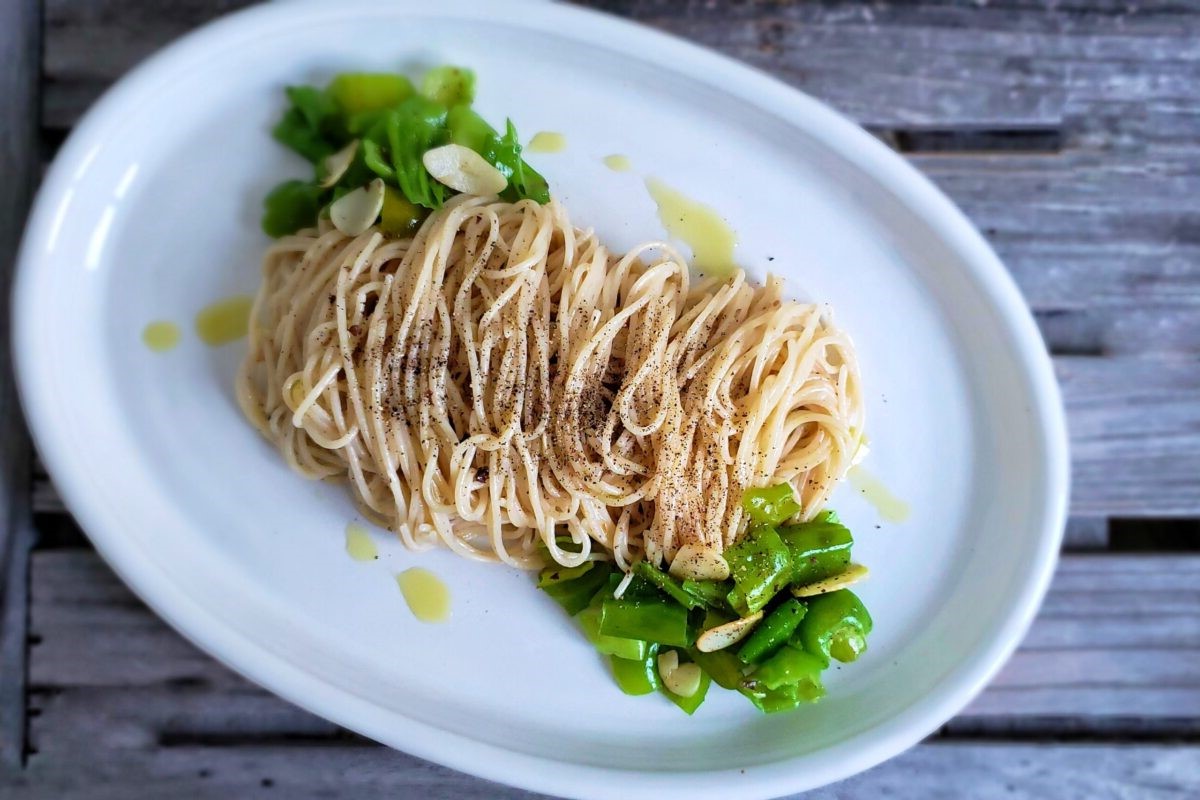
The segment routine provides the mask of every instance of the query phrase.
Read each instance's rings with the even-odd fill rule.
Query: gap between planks
[[[0,185],[4,191],[4,204],[0,211],[0,443],[0,663],[0,768],[21,765],[25,743],[25,700],[27,599],[29,552],[34,536],[30,507],[31,449],[17,397],[7,336],[11,326],[10,285],[21,231],[36,179],[40,65],[40,17],[38,0],[8,0],[0,5],[0,115]]]
[[[291,746],[187,747],[152,752],[106,753],[104,759],[75,759],[69,762],[34,757],[14,784],[23,800],[147,800],[178,796],[196,800],[227,800],[231,797],[277,797],[300,800],[346,796],[451,797],[466,800],[525,800],[542,796],[484,781],[382,747],[356,746]],[[803,795],[804,800],[844,800],[851,797],[889,797],[928,800],[1041,800],[1048,797],[1160,800],[1196,796],[1200,791],[1200,748],[1193,745],[1064,745],[1053,747],[998,743],[926,743],[846,781]]]

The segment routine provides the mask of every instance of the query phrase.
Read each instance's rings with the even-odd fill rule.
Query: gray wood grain
[[[41,551],[34,555],[31,625],[39,643],[30,650],[31,677],[40,714],[30,729],[37,749],[77,747],[107,734],[144,742],[155,741],[167,729],[174,734],[236,732],[239,736],[274,735],[288,731],[332,734],[336,727],[320,722],[253,687],[182,639],[136,600],[94,553],[79,550]],[[1150,722],[1158,718],[1175,730],[1178,718],[1200,718],[1200,555],[1153,556],[1096,554],[1064,556],[1044,607],[1021,648],[988,689],[967,710],[974,728],[982,718],[1038,717],[1071,718],[1086,729],[1087,721],[1136,716]]]
[[[0,766],[20,765],[24,746],[25,637],[28,554],[33,537],[29,507],[30,453],[28,438],[16,396],[7,337],[10,325],[9,290],[16,250],[37,171],[39,49],[38,8],[35,0],[10,0],[0,6],[0,110],[0,187],[4,187],[4,201],[0,206],[0,332],[0,456],[0,668]]]
[[[157,800],[166,796],[198,800],[277,796],[291,800],[343,797],[522,798],[539,796],[483,781],[378,746],[295,742],[285,745],[193,746],[130,750],[92,749],[96,758],[66,760],[38,754],[31,758],[29,768],[11,784],[23,800]],[[1200,793],[1200,747],[1193,745],[1044,744],[996,743],[923,743],[895,759],[844,782],[802,795],[805,800],[842,800],[887,797],[909,800],[1042,800],[1053,797],[1064,800],[1176,800]]]
[[[1056,358],[1056,370],[1066,404],[1072,451],[1072,512],[1082,516],[1200,516],[1200,361],[1194,358]]]

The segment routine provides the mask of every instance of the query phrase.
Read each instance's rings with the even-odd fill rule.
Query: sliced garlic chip
[[[657,663],[659,674],[664,686],[674,694],[683,697],[691,697],[699,690],[702,674],[698,665],[694,663],[679,664],[678,653],[673,650],[668,650],[658,655]]]
[[[703,632],[696,640],[696,648],[702,652],[713,652],[727,648],[743,639],[763,617],[763,611],[758,611],[753,615],[735,620],[712,628]]]
[[[330,206],[330,218],[335,228],[347,236],[357,236],[365,231],[376,222],[383,207],[385,188],[382,179],[377,178],[368,185],[351,191],[340,198]]]
[[[359,147],[359,141],[356,139],[337,152],[325,158],[323,162],[324,177],[320,183],[321,188],[328,188],[334,186],[346,172],[351,165]]]
[[[832,592],[852,585],[866,578],[869,573],[868,568],[860,564],[850,564],[843,572],[825,579],[810,584],[791,588],[792,594],[797,597],[810,597]]]
[[[728,564],[721,554],[710,548],[695,544],[690,543],[680,546],[670,565],[669,571],[672,576],[682,579],[711,580],[723,580],[729,577],[730,573]]]
[[[679,666],[672,674],[670,678],[666,678],[662,681],[668,690],[681,697],[692,697],[699,689],[702,679],[702,674],[699,666],[694,663],[687,663]]]
[[[657,665],[660,677],[664,677],[678,668],[679,664],[678,652],[674,650],[665,650],[657,656]]]
[[[429,174],[441,183],[455,190],[466,194],[483,196],[497,194],[507,186],[507,178],[494,166],[473,150],[459,144],[449,144],[429,150],[423,154],[422,161]]]

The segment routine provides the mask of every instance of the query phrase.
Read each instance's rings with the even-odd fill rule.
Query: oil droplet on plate
[[[533,136],[526,148],[526,151],[540,153],[554,153],[563,151],[566,147],[566,137],[560,133],[549,131],[540,131]]]
[[[855,467],[848,472],[847,476],[852,487],[858,491],[876,510],[880,517],[886,521],[899,523],[905,521],[910,516],[910,508],[908,504],[893,495],[881,481],[860,467]]]
[[[657,205],[660,220],[668,234],[686,243],[693,252],[692,267],[708,276],[724,277],[733,273],[736,268],[733,258],[733,250],[736,243],[736,235],[724,220],[711,208],[692,199],[654,178],[646,178],[646,187]]]
[[[611,170],[618,172],[624,172],[632,170],[632,163],[628,156],[620,154],[614,154],[606,156],[602,162]]]
[[[170,351],[178,345],[181,339],[181,331],[177,325],[168,321],[155,321],[146,325],[142,333],[142,340],[150,350],[160,353]]]
[[[356,523],[351,523],[346,526],[345,535],[345,548],[350,557],[357,561],[370,561],[378,558],[378,552],[375,544],[368,532],[363,526]]]
[[[438,577],[428,570],[415,566],[395,576],[398,585],[413,615],[419,620],[427,623],[444,622],[450,617],[450,594],[448,588]]]
[[[209,346],[220,346],[244,337],[248,330],[249,318],[253,303],[253,297],[239,295],[211,304],[200,311],[195,318],[195,328],[198,335]]]

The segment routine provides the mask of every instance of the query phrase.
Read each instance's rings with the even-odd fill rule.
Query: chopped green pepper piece
[[[799,625],[806,614],[807,608],[804,604],[793,598],[788,598],[771,611],[755,628],[742,644],[738,652],[739,659],[747,663],[759,663],[770,656],[784,645]]]
[[[336,76],[328,88],[328,94],[346,115],[352,115],[395,107],[413,95],[413,85],[405,76],[389,73],[344,73]]]
[[[582,576],[592,569],[595,562],[587,561],[573,567],[566,567],[556,564],[543,568],[539,574],[538,588],[544,588],[550,585],[574,580]]]
[[[720,686],[726,689],[735,690],[742,686],[744,678],[742,671],[743,666],[739,660],[729,649],[725,649],[712,652],[702,652],[693,648],[688,650],[688,654],[697,665]]]
[[[790,484],[782,483],[771,487],[747,489],[743,494],[742,505],[753,522],[761,525],[776,526],[800,512],[801,507]]]
[[[636,575],[644,579],[677,602],[689,609],[705,607],[705,602],[685,591],[681,584],[665,572],[644,559],[635,564],[633,570]]]
[[[475,75],[470,69],[446,65],[428,70],[422,79],[421,94],[445,106],[468,105],[473,101],[475,88]]]
[[[789,644],[780,649],[777,653],[763,663],[752,673],[747,682],[751,686],[760,686],[773,690],[786,685],[806,685],[813,691],[823,692],[820,676],[828,663],[820,658]]]
[[[619,599],[629,601],[663,602],[664,598],[657,588],[641,577],[635,574],[627,582],[624,590]],[[616,590],[627,576],[616,570],[610,576],[605,597],[615,597]]]
[[[627,695],[643,695],[652,693],[661,687],[656,664],[657,646],[651,646],[646,656],[641,659],[633,659],[621,658],[615,656],[609,657],[614,678],[619,688]]]
[[[505,199],[512,201],[523,199],[531,199],[540,204],[546,204],[550,199],[547,180],[521,158],[522,147],[515,127],[511,120],[506,120],[506,134],[492,142],[489,152],[481,153],[488,160],[508,179],[508,186],[501,195]]]
[[[652,646],[647,640],[606,635],[600,632],[602,615],[603,593],[599,593],[588,606],[578,614],[577,619],[583,629],[585,636],[598,652],[623,659],[638,660],[646,658]]]
[[[480,116],[470,108],[463,105],[451,107],[448,113],[446,122],[451,143],[459,144],[483,155],[491,142],[500,135]]]
[[[447,111],[445,107],[421,96],[413,96],[383,117],[391,161],[400,188],[408,201],[433,210],[441,206],[448,191],[446,187],[431,178],[425,168],[422,159],[427,151],[441,142]]]
[[[662,600],[619,600],[610,598],[604,601],[602,607],[600,631],[604,635],[649,641],[667,645],[686,647],[692,643],[689,627],[687,610],[673,602]]]
[[[323,191],[319,186],[305,181],[290,180],[277,185],[264,199],[264,212],[261,223],[263,231],[268,235],[275,238],[293,233],[298,230],[316,225]]]
[[[744,616],[760,611],[787,583],[793,570],[788,549],[775,529],[770,527],[760,527],[750,531],[724,553],[733,577],[735,588],[729,595],[729,602],[740,615]]]
[[[861,600],[849,590],[844,589],[821,595],[809,599],[808,611],[796,632],[807,653],[822,659],[828,664],[831,658],[844,662],[854,661],[867,647],[866,637],[872,630],[873,622]]]
[[[684,580],[681,585],[683,591],[711,608],[723,611],[731,610],[728,600],[728,594],[733,587],[731,581],[698,580],[689,578]]]
[[[403,237],[412,235],[420,225],[427,215],[427,211],[410,202],[397,190],[390,186],[385,186],[384,202],[382,207],[380,228],[385,233]]]
[[[575,579],[563,581],[549,581],[544,584],[539,579],[539,587],[563,607],[570,616],[574,616],[587,607],[594,597],[607,582],[611,567],[610,562],[593,562],[593,566]]]
[[[819,519],[811,522],[780,528],[779,535],[789,549],[792,565],[791,584],[805,585],[843,572],[850,562],[853,538],[849,530],[842,524]]]
[[[272,132],[275,139],[301,155],[311,162],[316,163],[338,150],[344,142],[344,134],[340,131],[341,121],[336,104],[323,92],[311,86],[296,86],[285,89],[291,105]]]
[[[363,160],[367,167],[378,176],[394,183],[396,178],[396,174],[394,169],[383,154],[381,143],[371,139],[364,138],[361,145],[363,153]]]
[[[823,695],[823,691],[814,691],[811,686],[801,684],[783,685],[778,689],[772,690],[759,686],[752,688],[744,687],[738,690],[745,696],[760,710],[768,714],[793,710],[802,705],[817,700]]]
[[[701,678],[699,686],[696,691],[690,697],[684,697],[674,694],[663,684],[660,688],[661,692],[688,715],[692,715],[703,702],[713,679],[701,669]]]

